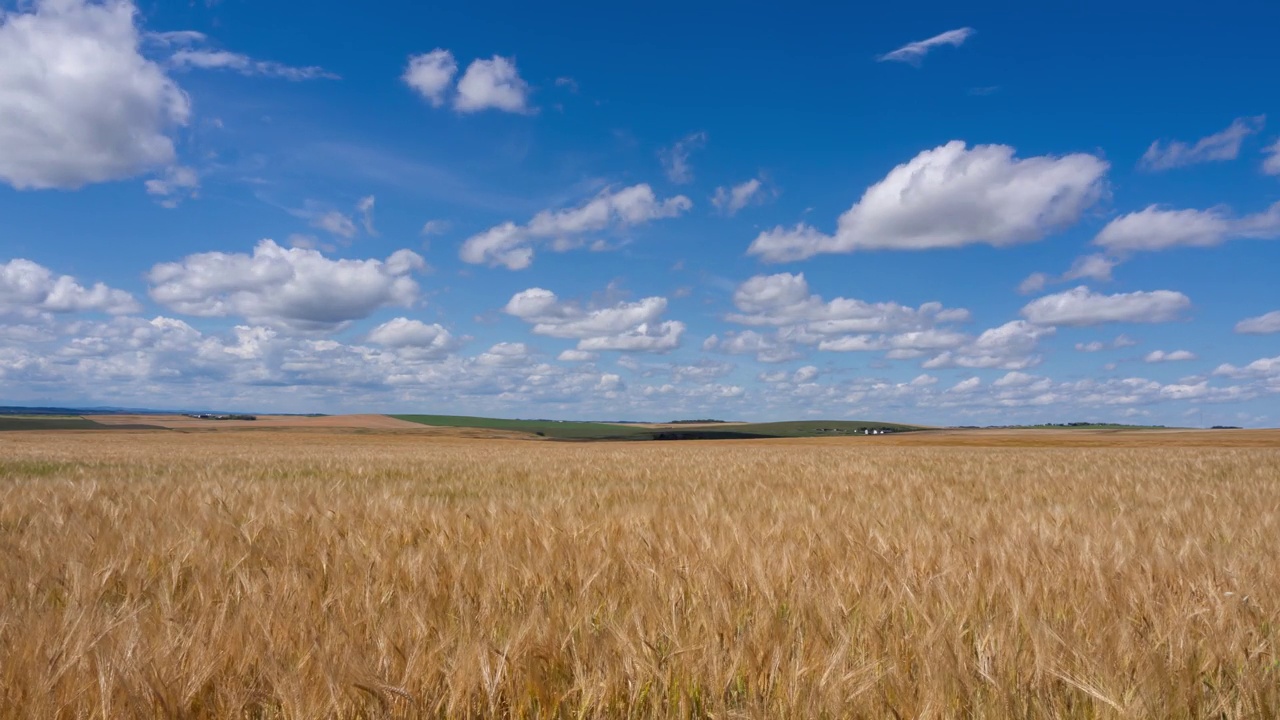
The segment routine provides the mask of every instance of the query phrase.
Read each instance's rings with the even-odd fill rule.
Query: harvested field
[[[1273,433],[1233,436],[1270,447],[1190,446],[1189,435],[1140,433],[1150,447],[1108,434],[1115,447],[958,447],[946,432],[876,438],[675,443],[559,443],[438,437],[396,430],[364,433],[278,430],[267,432],[25,432],[0,435],[0,717],[376,718],[381,717],[991,717],[1135,718],[1274,717],[1280,712],[1280,453]]]

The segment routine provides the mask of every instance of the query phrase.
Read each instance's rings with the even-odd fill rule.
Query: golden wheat
[[[199,434],[115,433],[9,433],[0,438],[0,716],[33,718],[612,717],[993,717],[1135,718],[1274,717],[1280,714],[1277,614],[1280,580],[1280,450],[1263,448],[984,448],[892,447],[857,441],[789,443],[580,444],[273,432]]]

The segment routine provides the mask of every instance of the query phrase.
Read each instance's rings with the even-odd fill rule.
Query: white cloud
[[[1147,354],[1144,358],[1144,362],[1151,363],[1189,361],[1197,359],[1196,355],[1190,351],[1182,350],[1168,351],[1156,350]]]
[[[174,165],[175,151],[169,132],[189,121],[189,99],[160,66],[139,54],[139,36],[134,23],[135,7],[129,2],[88,3],[77,0],[39,0],[29,12],[0,13],[0,180],[20,189],[77,188],[83,185],[131,177],[150,169]]]
[[[710,352],[714,351],[735,355],[754,355],[759,362],[770,363],[786,362],[802,356],[789,343],[781,342],[774,337],[768,336],[752,330],[738,332],[726,332],[723,339],[716,335],[709,336],[702,345],[702,350]]]
[[[1257,377],[1266,378],[1280,378],[1280,356],[1270,358],[1264,358],[1254,361],[1243,367],[1237,367],[1229,363],[1225,363],[1217,367],[1212,374],[1216,376],[1223,376],[1237,378]]]
[[[317,214],[311,221],[311,226],[331,233],[347,239],[354,238],[358,233],[357,227],[351,217],[339,211],[333,210]]]
[[[1091,353],[1107,350],[1124,348],[1133,346],[1137,344],[1134,340],[1123,334],[1116,337],[1113,342],[1096,341],[1076,343],[1075,347],[1076,351]]]
[[[448,231],[451,225],[448,221],[436,219],[425,222],[421,229],[419,234],[424,237],[429,237],[442,234]]]
[[[1280,309],[1255,317],[1245,319],[1236,324],[1234,332],[1242,334],[1267,334],[1280,332]]]
[[[664,297],[648,297],[635,302],[620,302],[613,306],[594,309],[583,308],[579,304],[560,300],[553,292],[540,288],[531,288],[513,295],[503,311],[533,325],[531,331],[537,335],[578,340],[577,349],[585,351],[619,350],[630,351],[665,352],[678,347],[685,325],[678,321],[659,321],[668,304]]]
[[[972,377],[959,382],[946,391],[949,393],[961,394],[973,392],[978,389],[982,383],[979,377]]]
[[[440,47],[431,52],[410,56],[405,70],[401,79],[435,107],[439,107],[444,104],[446,94],[458,69],[458,65],[451,52]]]
[[[1071,290],[1037,299],[1026,305],[1020,314],[1036,325],[1085,326],[1111,322],[1155,323],[1177,320],[1181,313],[1192,305],[1188,297],[1179,292],[1163,290],[1105,295],[1093,293],[1084,285]]]
[[[1275,142],[1264,149],[1265,157],[1262,167],[1264,173],[1271,175],[1280,175],[1280,139],[1277,139]]]
[[[641,364],[623,354],[614,369],[603,371],[593,363],[555,364],[522,342],[502,342],[472,357],[366,343],[349,344],[245,324],[226,331],[204,332],[176,318],[124,316],[104,321],[48,316],[56,332],[33,331],[31,327],[0,326],[0,380],[8,396],[26,402],[55,394],[94,400],[94,404],[132,405],[143,404],[267,412],[360,412],[372,407],[436,407],[443,411],[490,415],[570,412],[579,417],[641,418],[716,417],[753,419],[811,414],[815,417],[841,413],[853,416],[966,424],[1109,419],[1145,414],[1168,417],[1174,403],[1223,403],[1255,399],[1280,392],[1280,358],[1263,359],[1242,367],[1224,365],[1210,378],[1192,377],[1165,384],[1142,378],[1055,380],[1015,369],[992,381],[961,376],[944,383],[929,373],[907,381],[891,381],[867,372],[813,374],[812,366],[760,374],[767,391],[722,380],[731,363]],[[672,377],[652,384],[633,380],[626,372],[645,378]],[[957,392],[947,391],[958,380],[967,380]]]
[[[418,285],[411,276],[426,265],[420,256],[408,250],[399,250],[384,261],[376,260],[328,259],[318,251],[300,248],[284,249],[271,240],[261,240],[252,254],[212,252],[187,256],[183,261],[157,264],[148,274],[152,299],[183,314],[208,317],[241,316],[255,323],[290,327],[301,330],[327,330],[366,317],[385,305],[409,306],[417,299]]]
[[[734,293],[733,301],[738,312],[727,315],[729,321],[748,326],[778,328],[773,338],[749,331],[711,340],[705,348],[736,354],[754,354],[764,362],[787,360],[797,355],[791,344],[811,345],[822,351],[841,352],[886,351],[891,360],[919,357],[925,351],[958,347],[970,339],[962,333],[935,327],[941,323],[965,322],[970,318],[967,310],[946,308],[935,301],[913,308],[892,302],[875,303],[840,297],[828,301],[812,293],[803,274],[780,273],[755,276],[743,282]]]
[[[454,338],[444,327],[437,323],[427,324],[417,320],[399,317],[379,325],[368,333],[368,340],[382,346],[400,349],[410,348],[433,352],[439,355],[445,354],[454,348],[456,344]]]
[[[797,369],[790,379],[794,383],[801,384],[811,382],[817,378],[820,374],[819,370],[816,366],[808,365]]]
[[[529,86],[519,75],[514,60],[496,55],[490,60],[477,59],[470,64],[457,84],[457,93],[453,105],[458,112],[469,113],[492,109],[513,113],[529,113],[533,111],[528,104]]]
[[[464,262],[505,267],[512,270],[526,269],[533,261],[535,241],[553,240],[552,249],[562,251],[581,245],[579,235],[606,230],[611,226],[630,227],[654,220],[675,217],[692,207],[691,201],[681,194],[664,200],[658,200],[649,184],[639,184],[616,191],[606,189],[582,206],[556,211],[546,210],[537,214],[524,226],[506,222],[467,239],[461,247],[459,256]]]
[[[1192,145],[1179,141],[1174,141],[1164,146],[1160,141],[1153,142],[1141,159],[1140,166],[1147,170],[1158,171],[1202,163],[1218,161],[1233,160],[1238,157],[1241,145],[1245,138],[1260,131],[1265,124],[1265,116],[1261,115],[1254,117],[1237,118],[1227,129],[1201,139]]]
[[[178,165],[167,167],[161,177],[145,181],[146,192],[151,195],[162,198],[161,203],[164,207],[173,208],[185,197],[196,197],[200,186],[198,173],[192,168]]]
[[[859,201],[839,218],[836,234],[829,236],[803,223],[791,229],[778,227],[758,235],[748,252],[771,262],[799,260],[821,253],[846,253],[861,249],[921,250],[982,243],[999,247],[1038,240],[1049,232],[1071,225],[1106,192],[1103,177],[1109,165],[1088,153],[1015,159],[1013,147],[985,144],[968,149],[961,140],[923,152],[893,170],[882,180],[868,189]]]
[[[567,349],[558,354],[558,360],[566,362],[587,362],[594,361],[597,357],[596,353],[574,349]]]
[[[694,151],[702,148],[706,144],[707,136],[706,132],[695,132],[674,143],[670,148],[663,149],[659,155],[668,178],[672,182],[678,184],[686,184],[692,182],[694,178],[693,171],[689,161],[690,154]]]
[[[510,270],[523,270],[531,265],[534,253],[531,243],[531,236],[521,227],[512,222],[506,222],[467,239],[460,248],[459,257],[465,262],[473,264],[487,264],[492,267],[503,266]]]
[[[731,216],[750,205],[764,202],[763,182],[756,177],[731,187],[721,186],[717,188],[711,202],[722,213]]]
[[[370,195],[364,197],[359,200],[356,207],[361,217],[361,223],[366,233],[371,236],[377,236],[378,234],[374,224],[374,211],[376,200],[375,196]]]
[[[1011,371],[993,382],[992,386],[997,388],[1012,387],[1023,387],[1036,381],[1036,376],[1017,371]]]
[[[58,276],[48,269],[34,262],[19,258],[0,264],[0,315],[13,314],[24,316],[42,312],[65,313],[94,311],[115,314],[137,313],[141,308],[131,294],[99,283],[87,288],[78,283],[74,277],[67,275]]]
[[[1038,365],[1041,361],[1041,357],[1035,354],[1040,338],[1056,333],[1053,327],[1038,327],[1021,319],[985,331],[975,339],[953,350],[947,350],[923,363],[923,368],[930,369],[954,367],[973,368],[994,368],[1010,370],[1019,370]]]
[[[1021,294],[1028,294],[1038,292],[1044,289],[1047,285],[1084,279],[1090,279],[1103,282],[1112,281],[1112,271],[1120,263],[1118,259],[1102,254],[1092,254],[1077,258],[1069,269],[1060,276],[1052,277],[1044,273],[1034,273],[1023,280],[1018,289]]]
[[[318,79],[340,79],[340,77],[317,66],[296,67],[273,61],[256,60],[244,54],[206,49],[185,49],[175,52],[168,61],[174,67],[180,69],[192,68],[210,70],[229,70],[247,76],[257,76],[299,81]]]
[[[148,32],[143,35],[144,40],[167,47],[172,46],[187,46],[205,43],[208,37],[203,33],[197,31],[185,30],[182,31]]]
[[[912,42],[894,51],[881,55],[877,59],[882,62],[889,61],[904,62],[918,66],[929,52],[936,47],[947,46],[959,47],[975,32],[972,28],[964,27],[958,29],[950,30],[922,41]]]
[[[617,391],[625,389],[625,384],[619,375],[610,373],[603,373],[598,382],[593,389],[598,392],[602,392],[613,396]]]
[[[1068,270],[1062,277],[1062,281],[1071,281],[1083,279],[1090,279],[1103,282],[1112,280],[1112,271],[1118,263],[1115,259],[1099,254],[1086,255],[1076,259]]]
[[[481,365],[495,367],[509,367],[525,365],[529,363],[532,358],[533,352],[525,343],[515,342],[501,342],[494,345],[487,351],[476,357],[476,362]]]
[[[1057,280],[1042,272],[1037,272],[1030,275],[1021,282],[1018,287],[1019,294],[1030,294],[1042,291],[1048,284]]]
[[[1094,239],[1093,243],[1115,253],[1162,250],[1174,247],[1209,247],[1218,245],[1234,237],[1264,239],[1280,237],[1280,203],[1276,203],[1264,211],[1234,219],[1223,209],[1197,210],[1193,209],[1173,210],[1154,205],[1112,220]]]
[[[733,302],[740,312],[727,315],[730,321],[751,326],[797,327],[803,335],[819,337],[847,334],[876,333],[897,333],[927,329],[939,322],[960,322],[969,319],[968,311],[961,309],[947,309],[937,302],[925,303],[917,309],[891,302],[870,303],[865,301],[840,297],[827,301],[811,292],[804,274],[779,273],[772,275],[759,275],[746,280],[734,291]]]
[[[337,210],[326,204],[312,200],[307,200],[302,208],[290,210],[291,214],[308,221],[310,226],[327,232],[347,240],[351,240],[360,234],[361,229],[372,238],[379,235],[374,222],[374,214],[377,197],[370,195],[359,198],[354,207],[356,213],[350,214]]]

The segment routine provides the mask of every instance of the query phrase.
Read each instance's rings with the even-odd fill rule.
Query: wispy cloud
[[[215,70],[230,70],[246,76],[258,76],[278,78],[293,81],[300,81],[316,79],[340,79],[340,77],[317,66],[295,67],[272,61],[256,60],[244,54],[206,49],[185,49],[174,53],[169,62],[175,68],[191,68]]]
[[[918,66],[927,54],[936,47],[945,46],[957,47],[963,44],[975,31],[967,26],[959,29],[950,30],[927,39],[910,43],[891,52],[878,56],[877,60],[881,62],[903,62]]]
[[[1263,163],[1263,172],[1270,175],[1280,175],[1280,138],[1278,140],[1264,149],[1266,157]]]
[[[765,188],[764,182],[759,178],[753,178],[731,187],[723,186],[718,187],[712,199],[712,203],[718,211],[725,215],[732,216],[749,205],[762,203],[766,201],[768,192]]]
[[[1199,140],[1193,145],[1180,141],[1173,141],[1163,145],[1159,140],[1152,143],[1140,161],[1140,167],[1145,170],[1159,171],[1208,162],[1233,160],[1238,157],[1241,145],[1245,138],[1262,130],[1265,123],[1265,114],[1252,117],[1236,118],[1228,128]]]
[[[660,153],[663,166],[670,181],[677,184],[686,184],[693,181],[693,169],[689,162],[689,157],[692,152],[701,148],[707,143],[707,133],[699,131],[691,134],[674,143],[670,148],[663,149]]]

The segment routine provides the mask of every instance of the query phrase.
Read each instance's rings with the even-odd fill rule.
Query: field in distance
[[[688,440],[789,438],[798,437],[834,437],[860,434],[867,430],[895,432],[905,432],[923,429],[917,426],[870,421],[829,420],[758,423],[610,423],[543,420],[516,420],[462,416],[426,415],[392,415],[395,419],[435,426],[480,427],[518,431],[558,439],[591,440]]]
[[[231,428],[227,431],[0,432],[0,717],[370,718],[465,717],[922,717],[1200,718],[1275,717],[1280,706],[1280,511],[1280,455],[1277,432],[939,431],[866,438],[741,440],[682,443],[580,443],[433,435],[475,429]],[[1006,447],[1009,437],[1094,438],[1112,447]],[[1230,436],[1259,447],[1204,446]],[[984,438],[994,446],[947,446],[959,438]]]

